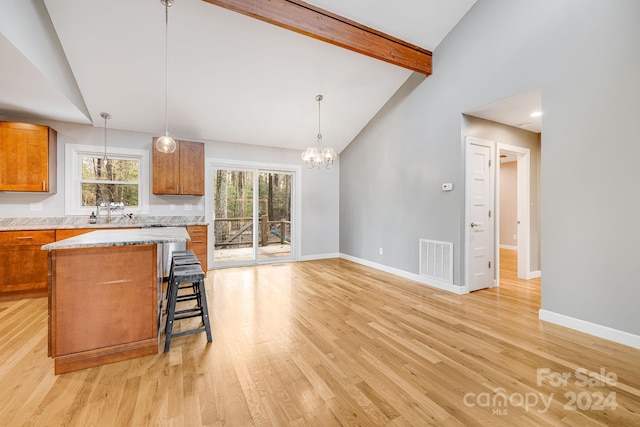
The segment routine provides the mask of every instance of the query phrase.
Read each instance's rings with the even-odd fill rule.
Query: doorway
[[[509,232],[516,243],[511,249],[517,249],[517,278],[530,279],[530,149],[466,136],[465,183],[466,187],[465,200],[465,220],[466,266],[467,288],[469,292],[499,285],[501,235]],[[515,223],[511,231],[501,230],[500,185],[500,167],[492,167],[499,164],[500,157],[512,159],[516,166],[515,176],[516,180]]]
[[[496,258],[497,262],[496,275],[496,284],[499,285],[500,264],[500,247],[515,250],[517,254],[517,279],[530,279],[530,254],[531,250],[530,233],[530,149],[513,145],[497,143],[497,163],[501,166],[496,169],[496,239],[497,245]],[[515,198],[512,202],[513,212],[504,212],[503,207],[503,184],[511,184],[514,188]],[[509,179],[516,182],[505,182],[502,175],[503,171],[502,165],[510,164],[506,167],[513,170],[503,170],[512,177]]]

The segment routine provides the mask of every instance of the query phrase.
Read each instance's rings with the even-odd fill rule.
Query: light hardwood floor
[[[340,259],[210,271],[207,282],[214,341],[208,345],[204,333],[173,339],[170,352],[57,376],[53,376],[53,362],[47,358],[47,300],[43,298],[0,303],[0,426],[161,426],[345,426],[566,425],[579,426],[612,425],[625,426],[640,425],[640,351],[537,320],[540,303],[539,280],[519,281],[507,269],[502,271],[502,287],[457,296]],[[502,266],[516,265],[514,254],[504,253]],[[570,375],[565,385],[558,385],[556,373]]]

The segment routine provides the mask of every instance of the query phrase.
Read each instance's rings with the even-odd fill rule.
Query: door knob
[[[473,222],[470,225],[472,228],[480,226],[481,224]]]

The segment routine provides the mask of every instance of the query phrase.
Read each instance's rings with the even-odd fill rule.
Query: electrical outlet
[[[514,241],[517,240],[517,235],[515,234],[513,234],[513,239]]]
[[[170,204],[169,208],[171,211],[175,211],[176,209],[176,205],[174,204]]]
[[[193,207],[191,203],[185,203],[184,206],[184,210],[186,211],[190,211],[194,208]]]
[[[383,255],[383,249],[381,246],[379,249],[379,255]]]

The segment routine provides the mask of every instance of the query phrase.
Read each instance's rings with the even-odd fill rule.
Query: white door
[[[466,238],[467,272],[467,281],[469,292],[493,286],[494,282],[493,265],[493,246],[494,240],[492,208],[493,204],[491,163],[493,156],[493,143],[489,141],[484,141],[473,138],[467,138],[466,169]]]

